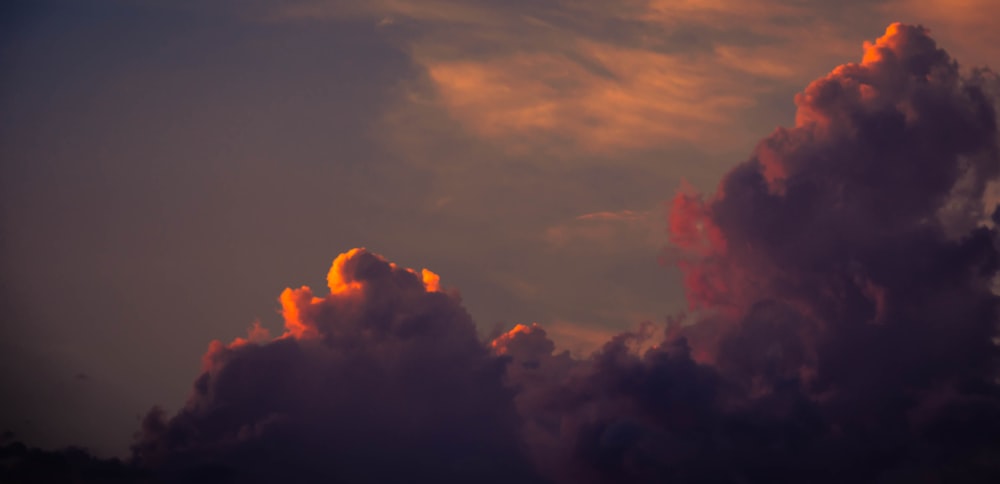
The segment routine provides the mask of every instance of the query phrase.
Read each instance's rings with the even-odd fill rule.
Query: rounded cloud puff
[[[140,460],[183,482],[204,474],[235,482],[512,482],[532,479],[525,456],[521,453],[512,394],[502,383],[504,361],[491,355],[477,337],[473,323],[456,296],[439,290],[436,275],[403,269],[364,249],[355,249],[337,257],[329,274],[330,294],[319,298],[307,287],[286,290],[281,296],[286,333],[275,339],[258,343],[242,339],[232,344],[213,343],[205,357],[204,373],[197,379],[192,396],[181,411],[169,418],[156,409],[146,417],[135,450]]]

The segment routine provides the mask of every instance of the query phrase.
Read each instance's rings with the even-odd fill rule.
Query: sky
[[[154,430],[202,420],[192,382],[257,347],[279,353],[292,342],[332,339],[328,312],[309,313],[304,285],[333,306],[341,305],[330,268],[335,258],[346,265],[337,277],[360,283],[368,306],[449,315],[465,340],[487,341],[489,351],[514,354],[503,342],[540,334],[566,357],[550,365],[586,366],[613,354],[609,340],[686,320],[693,364],[710,365],[729,378],[742,355],[715,325],[758,328],[756,302],[781,300],[819,322],[869,317],[833,309],[823,294],[849,299],[850,290],[826,286],[824,256],[852,246],[861,254],[931,238],[905,223],[940,215],[941,231],[954,238],[989,224],[996,131],[974,136],[985,122],[956,83],[1000,59],[1000,5],[990,0],[783,0],[371,1],[15,0],[2,7],[0,34],[0,302],[3,308],[0,428],[42,449],[78,444],[101,458],[132,455],[137,430],[146,452],[179,467],[170,439]],[[892,21],[922,26],[961,68],[941,77],[941,94],[899,88],[893,106],[912,105],[913,127],[905,144],[892,144],[873,108],[839,108],[883,101],[865,95],[849,102],[821,86],[823,79],[854,78],[848,62],[876,66],[865,82],[896,78],[878,63],[877,37],[894,53],[927,48],[918,31],[886,32]],[[871,321],[893,320],[893,298],[939,295],[953,304],[987,304],[976,291],[953,295],[942,286],[920,292],[898,281],[913,261],[878,265],[860,256],[848,280],[877,305]],[[840,180],[841,187],[872,186],[847,201],[843,213],[827,214],[795,181]],[[580,482],[555,445],[538,436],[529,446],[547,480]],[[810,159],[886,160],[886,172],[838,169]],[[962,257],[914,242],[913,254],[963,267]],[[516,454],[510,436],[481,443],[493,455]],[[515,402],[519,418],[535,414],[530,389]],[[476,400],[502,390],[473,379],[482,391],[454,397]],[[954,345],[991,341],[983,328]],[[891,165],[924,154],[939,156],[924,164]],[[824,341],[834,346],[861,335],[849,332]],[[748,166],[758,167],[764,181],[745,181]],[[839,234],[883,232],[898,238],[852,237]],[[457,357],[481,363],[483,356],[470,349]],[[873,135],[838,138],[840,129]],[[307,374],[314,361],[287,370]],[[983,96],[1000,93],[987,79]],[[862,362],[878,343],[857,351]],[[371,319],[348,311],[359,326]],[[942,146],[918,143],[939,136]],[[900,356],[898,367],[919,365]]]

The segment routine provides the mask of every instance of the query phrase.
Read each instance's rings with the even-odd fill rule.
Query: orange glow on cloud
[[[337,294],[348,293],[359,290],[362,284],[354,281],[349,281],[344,278],[344,264],[365,249],[359,248],[354,248],[347,252],[339,255],[334,261],[327,277],[328,286],[332,294]]]
[[[864,65],[872,65],[885,60],[886,55],[900,48],[900,42],[902,38],[900,35],[900,29],[902,25],[898,23],[894,23],[888,26],[883,36],[878,38],[874,43],[867,41],[864,42],[864,53],[861,64]]]
[[[622,42],[537,19],[510,19],[486,7],[474,15],[466,12],[449,20],[470,27],[469,40],[511,41],[528,47],[482,55],[480,51],[463,52],[461,40],[432,37],[414,40],[416,60],[426,68],[448,113],[477,136],[503,143],[504,148],[519,151],[527,146],[551,150],[554,144],[570,142],[574,150],[597,153],[654,148],[682,142],[694,142],[721,149],[750,143],[759,133],[742,131],[736,120],[756,106],[758,96],[773,88],[760,82],[805,82],[824,66],[851,51],[840,32],[812,14],[810,7],[773,2],[758,4],[728,0],[698,1],[690,0],[668,1],[650,0],[645,2],[580,5],[573,9],[575,15],[613,18],[649,28],[669,31],[697,24],[720,29],[749,29],[748,35],[788,41],[745,44],[728,38],[712,44],[711,51],[692,56],[685,47],[686,40],[646,39]],[[390,12],[417,19],[427,18],[411,5],[409,10]],[[812,19],[803,23],[774,22],[776,17]],[[525,33],[515,39],[508,38],[507,28]],[[729,133],[722,141],[717,133],[723,128]]]
[[[296,338],[301,338],[310,334],[310,329],[307,325],[303,323],[302,310],[301,308],[306,307],[313,302],[313,297],[312,290],[307,286],[303,286],[298,289],[286,288],[281,294],[279,298],[282,309],[281,313],[283,317],[286,330],[286,336],[290,335]]]
[[[362,248],[356,248],[339,255],[333,262],[327,278],[331,294],[325,297],[316,297],[310,287],[287,288],[280,294],[279,299],[285,331],[281,338],[308,339],[320,337],[320,333],[313,320],[323,307],[330,304],[346,307],[363,297],[365,282],[354,280],[352,275],[356,269],[347,267],[363,253],[368,252]],[[207,371],[214,367],[217,360],[229,350],[252,344],[263,344],[273,339],[269,331],[261,325],[259,321],[255,321],[249,329],[246,337],[238,337],[228,344],[215,340],[211,342],[202,360],[203,370]],[[418,273],[412,269],[402,268],[393,263],[387,263],[391,270],[404,272],[412,275],[423,287],[427,293],[441,292],[440,276],[427,269],[423,269]],[[372,255],[384,261],[380,256]]]
[[[658,0],[558,3],[566,19],[552,19],[545,8],[512,9],[500,4],[453,1],[379,0],[347,5],[337,2],[309,2],[279,7],[277,18],[328,18],[376,15],[386,33],[408,21],[421,25],[447,25],[449,29],[408,36],[407,46],[433,82],[440,106],[470,132],[516,152],[537,148],[548,153],[570,150],[598,153],[655,148],[685,142],[704,144],[703,149],[744,147],[761,134],[740,124],[740,116],[751,116],[759,96],[773,93],[777,84],[796,85],[807,82],[835,61],[853,53],[857,22],[842,21],[864,17],[878,21],[901,19],[933,25],[936,32],[945,32],[949,45],[959,43],[976,52],[1000,53],[1000,31],[991,23],[1000,11],[1000,3],[993,0],[891,0],[880,5],[852,4],[838,6],[832,18],[824,7],[807,2],[715,0]],[[644,35],[624,40],[577,28],[594,18],[613,19],[640,32],[671,32],[694,27],[707,31],[690,39]],[[763,41],[741,41],[743,35]],[[486,42],[491,49],[476,48]],[[980,56],[979,64],[991,57]]]
[[[509,343],[521,334],[531,334],[541,329],[537,323],[532,323],[531,326],[520,324],[515,325],[515,327],[494,339],[490,344],[496,354],[502,355],[507,354]]]
[[[481,136],[497,140],[523,139],[529,142],[539,137],[572,140],[584,150],[602,152],[620,149],[637,149],[672,140],[698,140],[712,132],[709,127],[725,123],[733,112],[753,105],[752,96],[726,93],[721,79],[712,75],[708,65],[661,53],[619,47],[592,41],[577,41],[576,54],[611,74],[600,74],[567,56],[547,53],[514,54],[484,62],[426,60],[431,78],[439,88],[446,107],[451,115]]]
[[[249,329],[246,338],[240,337],[235,338],[229,345],[230,348],[240,347],[249,344],[260,344],[272,340],[270,331],[262,326],[259,321],[255,321]]]
[[[430,292],[441,292],[440,281],[440,276],[433,272],[427,269],[422,269],[421,274],[422,280],[427,291]]]
[[[997,28],[997,18],[1000,18],[1000,3],[995,0],[893,0],[879,6],[884,15],[903,20],[908,23],[919,23],[931,28],[935,38],[942,45],[947,45],[949,53],[955,58],[962,60],[965,67],[987,64],[994,64],[996,59],[1000,57],[1000,28]]]
[[[918,48],[906,43],[914,41],[902,30],[907,29],[927,30],[922,27],[906,25],[897,22],[889,25],[884,34],[873,42],[867,41],[863,43],[863,55],[861,63],[849,63],[838,66],[825,77],[809,84],[803,92],[796,96],[796,127],[812,124],[823,134],[831,126],[845,124],[834,118],[842,115],[842,111],[825,109],[824,106],[832,85],[838,85],[840,90],[852,96],[855,103],[865,103],[874,107],[880,104],[895,103],[895,108],[904,113],[910,122],[915,113],[903,96],[892,83],[892,79],[883,74],[895,63],[900,62],[899,56]],[[777,166],[767,150],[768,146],[762,143],[761,160],[765,165],[769,183],[774,187],[775,176],[786,177],[785,167]],[[804,141],[792,137],[806,135],[786,130],[779,130],[780,142],[791,145]],[[927,77],[938,75],[932,71]],[[772,141],[778,137],[772,136]]]

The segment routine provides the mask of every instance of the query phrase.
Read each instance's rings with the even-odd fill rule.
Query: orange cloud
[[[431,1],[377,0],[357,7],[322,1],[297,3],[279,10],[280,18],[308,18],[374,16],[385,35],[405,39],[403,46],[426,71],[434,92],[432,101],[475,136],[496,142],[507,150],[567,153],[605,153],[666,147],[688,142],[705,143],[709,149],[741,148],[760,133],[746,131],[737,121],[756,105],[758,97],[774,88],[773,82],[801,82],[849,50],[836,29],[828,26],[821,15],[811,15],[807,6],[790,6],[782,2],[745,3],[730,0],[702,1],[660,1],[560,2],[518,6],[438,0]],[[623,27],[615,31],[597,27],[609,21]],[[724,127],[730,133],[723,141],[717,134]],[[800,18],[797,22],[780,21],[784,18]],[[757,40],[748,44],[741,35]]]
[[[1000,29],[997,24],[997,18],[1000,18],[1000,3],[993,0],[893,0],[883,5],[880,10],[884,15],[912,23],[920,23],[930,28],[936,39],[943,45],[957,58],[962,60],[965,67],[978,66],[994,63],[1000,56]]]
[[[448,111],[468,128],[481,136],[496,140],[520,140],[521,144],[554,138],[571,141],[586,151],[605,152],[621,149],[639,149],[682,140],[693,141],[702,140],[711,133],[711,127],[722,124],[737,111],[752,106],[755,102],[750,94],[730,94],[726,88],[727,80],[712,75],[711,65],[691,62],[677,56],[580,39],[576,44],[573,57],[557,53],[519,53],[484,61],[423,59]],[[580,59],[598,68],[589,69]]]
[[[421,278],[428,293],[429,292],[441,292],[440,280],[440,276],[433,272],[427,269],[422,269],[421,274]]]
[[[315,332],[306,324],[302,314],[303,308],[308,308],[310,304],[318,299],[313,296],[311,288],[303,286],[297,289],[287,288],[281,293],[279,300],[282,308],[281,314],[284,320],[284,325],[286,330],[285,334],[297,338],[301,338],[315,336]]]
[[[348,274],[345,270],[345,264],[356,256],[364,251],[364,249],[356,248],[345,253],[341,254],[335,259],[327,277],[328,285],[332,296],[342,294],[349,294],[362,288],[360,282],[346,278]]]
[[[385,35],[396,38],[426,72],[434,93],[418,97],[439,107],[471,134],[514,152],[540,151],[550,155],[606,154],[624,150],[648,150],[694,142],[709,150],[743,149],[770,127],[759,125],[763,107],[758,102],[773,93],[805,83],[856,49],[853,39],[875,27],[901,18],[932,25],[944,44],[954,45],[959,57],[981,63],[1000,54],[1000,32],[992,23],[1000,8],[993,0],[894,0],[882,6],[858,3],[715,0],[561,1],[511,5],[501,2],[377,0],[360,4],[324,1],[297,2],[280,8],[276,16],[284,18],[374,17]]]
[[[309,339],[320,337],[322,330],[316,326],[315,318],[322,317],[323,311],[332,305],[338,307],[342,312],[351,306],[363,303],[365,285],[373,283],[362,279],[373,276],[364,272],[364,266],[386,267],[400,279],[419,281],[422,291],[428,293],[441,292],[440,276],[427,269],[422,269],[419,273],[410,268],[402,268],[362,248],[355,248],[336,256],[327,277],[330,294],[326,297],[316,297],[310,287],[286,288],[280,295],[281,314],[284,321],[285,332],[280,338]],[[203,359],[203,366],[206,370],[211,367],[214,360],[223,352],[250,344],[261,344],[272,340],[271,333],[258,322],[254,322],[246,337],[237,337],[230,344],[225,344],[220,341],[212,341]]]
[[[532,323],[531,326],[520,324],[515,325],[512,329],[502,334],[490,342],[490,346],[497,355],[504,355],[509,353],[511,343],[521,335],[530,335],[542,331],[540,326],[536,323]]]

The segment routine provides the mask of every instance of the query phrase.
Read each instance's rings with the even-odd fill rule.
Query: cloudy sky
[[[286,287],[323,287],[333,258],[362,246],[405,267],[432,269],[445,288],[456,289],[483,339],[519,324],[539,323],[558,347],[582,358],[614,335],[648,321],[661,324],[687,308],[688,302],[667,236],[669,203],[679,191],[713,192],[724,174],[751,155],[759,140],[781,126],[795,124],[795,94],[842,63],[860,61],[864,42],[878,38],[892,21],[923,24],[965,71],[1000,61],[1000,4],[990,0],[759,0],[420,0],[338,1],[36,0],[6,2],[0,15],[0,267],[3,363],[0,426],[37,446],[85,445],[101,456],[124,455],[142,416],[156,404],[173,414],[183,406],[210,341],[244,335],[254,322],[279,335],[284,325],[278,298]]]

